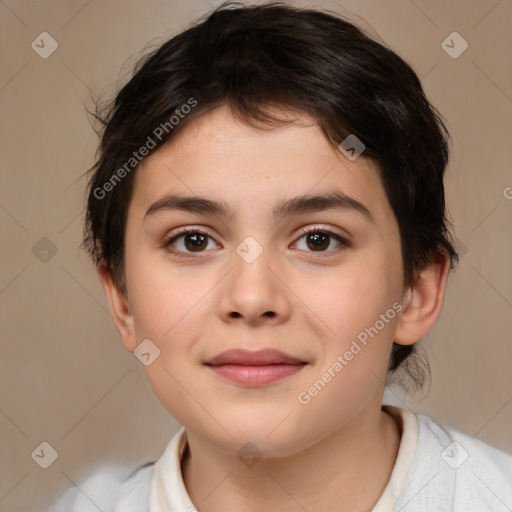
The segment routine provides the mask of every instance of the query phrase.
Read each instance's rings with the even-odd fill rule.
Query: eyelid
[[[349,242],[348,238],[348,234],[343,234],[340,232],[333,230],[336,228],[331,228],[325,225],[317,224],[312,224],[314,225],[309,225],[303,228],[295,235],[299,238],[304,235],[314,232],[322,232],[338,236],[346,242]]]
[[[203,234],[209,236],[213,239],[213,235],[207,230],[209,229],[200,226],[189,225],[181,228],[178,228],[165,237],[168,238],[173,238],[182,234],[185,234],[190,232]]]

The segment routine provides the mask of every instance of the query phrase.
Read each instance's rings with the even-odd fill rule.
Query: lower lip
[[[239,384],[255,387],[264,385],[289,376],[294,374],[304,367],[306,363],[301,364],[277,364],[257,366],[253,365],[232,365],[208,366],[219,375]]]

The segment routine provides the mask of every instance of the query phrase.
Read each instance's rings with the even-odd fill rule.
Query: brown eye
[[[326,249],[329,245],[329,237],[331,236],[320,232],[310,233],[310,234],[306,235],[307,243],[308,247],[314,250],[322,250]]]
[[[210,240],[214,240],[206,233],[197,229],[189,229],[168,238],[164,241],[163,246],[173,253],[180,256],[183,255],[185,256],[194,253],[203,253],[207,247]]]
[[[346,239],[339,235],[328,230],[321,230],[317,228],[306,232],[301,235],[298,241],[305,240],[305,248],[298,247],[308,252],[327,253],[334,253],[344,249],[350,245]],[[328,249],[331,245],[333,238],[337,244],[334,248]]]
[[[204,249],[207,245],[207,237],[199,233],[187,233],[183,235],[184,237],[184,244],[187,250],[193,251],[200,250]]]

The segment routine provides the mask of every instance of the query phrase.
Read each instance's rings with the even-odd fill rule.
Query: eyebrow
[[[376,223],[369,209],[362,203],[338,191],[320,195],[303,195],[279,201],[273,210],[273,216],[276,221],[280,221],[283,217],[336,209],[356,211],[364,215],[369,222]],[[159,212],[178,210],[233,219],[237,212],[224,202],[200,196],[186,196],[171,194],[160,199],[151,204],[144,216],[144,220],[149,217]]]

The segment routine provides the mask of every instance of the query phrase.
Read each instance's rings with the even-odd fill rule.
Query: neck
[[[286,457],[263,459],[247,468],[233,455],[224,454],[203,439],[187,431],[188,449],[182,460],[182,474],[189,495],[199,512],[214,512],[226,510],[226,504],[230,503],[228,508],[242,512],[252,512],[264,510],[279,510],[285,512],[295,512],[301,509],[310,512],[333,510],[341,512],[358,510],[371,511],[384,490],[391,474],[397,454],[401,435],[401,426],[386,412],[379,410],[373,413],[363,412],[357,418],[307,449]]]

